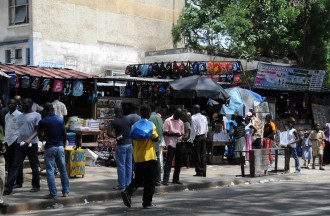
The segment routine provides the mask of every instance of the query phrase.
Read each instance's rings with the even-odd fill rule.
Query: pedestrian
[[[322,167],[323,161],[323,152],[324,148],[322,144],[325,138],[325,134],[324,133],[321,129],[321,125],[318,123],[316,123],[315,126],[315,130],[314,130],[310,133],[309,137],[312,141],[312,146],[313,158],[312,169],[315,169],[315,163],[316,157],[319,157],[319,169],[322,170],[326,170]]]
[[[190,140],[193,140],[194,149],[195,171],[197,173],[193,176],[199,176],[206,177],[206,167],[207,163],[206,152],[206,136],[208,132],[208,122],[206,117],[200,113],[200,106],[198,105],[194,105],[192,111],[193,112],[191,129]]]
[[[19,115],[17,119],[18,129],[19,133],[17,141],[18,144],[15,153],[15,157],[14,162],[12,167],[9,171],[7,182],[7,186],[4,192],[5,195],[10,195],[12,192],[15,181],[16,181],[19,169],[23,166],[24,159],[28,156],[29,161],[32,172],[32,188],[29,192],[36,192],[40,191],[39,161],[38,160],[38,144],[39,140],[37,134],[38,128],[38,124],[41,119],[41,115],[39,113],[32,111],[32,106],[33,102],[31,98],[26,98],[22,100],[22,104],[23,113]]]
[[[15,152],[18,147],[17,146],[17,141],[19,134],[19,130],[17,122],[18,116],[22,114],[21,112],[17,110],[17,101],[14,99],[10,99],[8,102],[8,112],[5,117],[5,136],[4,143],[6,147],[6,153],[4,154],[6,161],[6,166],[8,173],[13,166],[15,157]],[[23,167],[21,166],[18,171],[18,173],[15,184],[14,183],[14,188],[21,188],[23,183]]]
[[[4,136],[3,125],[0,121],[0,208],[6,208],[9,206],[8,204],[4,202],[3,195],[3,194],[5,187],[5,161],[4,156],[3,156],[6,151],[6,147],[5,146],[2,142],[4,141]]]
[[[131,120],[123,115],[123,110],[121,105],[117,105],[114,110],[115,114],[115,118],[109,126],[108,131],[108,135],[113,138],[117,140],[117,143],[115,149],[115,154],[117,167],[118,185],[113,189],[119,190],[123,190],[131,183],[132,177],[132,157],[133,151],[132,140],[129,136],[130,131],[132,124]]]
[[[326,123],[324,127],[325,139],[325,145],[323,159],[323,164],[330,164],[330,123]]]
[[[252,150],[253,132],[254,131],[257,129],[253,126],[251,118],[252,118],[252,113],[250,112],[248,112],[244,120],[245,120],[245,130],[246,148],[246,155],[245,160],[249,161],[249,151]]]
[[[55,180],[55,176],[54,172],[56,168],[55,165],[56,164],[60,174],[62,189],[62,196],[66,198],[69,194],[69,181],[65,163],[65,147],[67,138],[66,133],[65,123],[62,117],[54,113],[54,108],[52,103],[44,103],[44,112],[45,116],[38,124],[38,132],[40,135],[40,138],[43,133],[46,141],[44,149],[44,159],[47,176],[47,181],[49,190],[49,194],[43,197],[46,199],[57,199],[57,190]]]
[[[156,181],[156,186],[160,186],[161,184],[161,164],[162,162],[160,158],[160,145],[162,141],[163,137],[163,120],[158,116],[156,112],[156,108],[155,104],[151,103],[150,104],[151,112],[150,121],[151,121],[155,124],[157,133],[159,136],[159,138],[157,142],[154,142],[157,159],[157,164],[158,162]]]
[[[140,117],[142,116],[138,115],[138,106],[136,104],[132,103],[130,107],[130,114],[126,116],[130,119],[130,120],[132,123],[132,125],[136,122],[140,120],[142,118]]]
[[[133,153],[135,164],[135,175],[131,183],[121,194],[124,203],[127,207],[131,207],[131,196],[139,187],[144,186],[143,195],[143,201],[142,206],[146,209],[151,209],[156,206],[152,203],[152,199],[155,191],[155,186],[157,171],[157,159],[154,142],[158,141],[158,135],[156,130],[156,126],[152,123],[152,136],[148,139],[133,139]],[[147,122],[150,117],[151,111],[150,107],[147,105],[142,105],[140,108],[141,119],[135,124],[140,123]]]
[[[240,162],[245,161],[246,142],[245,135],[246,134],[245,129],[244,119],[243,116],[238,115],[236,118],[236,120],[237,126],[234,127],[235,145],[235,160],[236,164],[240,164]],[[241,158],[241,156],[240,152],[242,152],[242,157],[244,158]]]
[[[251,117],[252,124],[254,128],[253,133],[253,138],[252,147],[255,149],[261,149],[262,147],[263,125],[262,121],[259,119],[256,113],[257,112],[252,111],[252,119]]]
[[[238,126],[237,125],[236,121],[236,114],[232,114],[231,119],[227,121],[226,126],[226,128],[225,128],[230,137],[230,144],[226,146],[227,148],[227,158],[229,162],[231,162],[233,161],[234,153],[235,138],[234,135],[234,127]]]
[[[312,142],[309,138],[309,132],[307,131],[304,132],[304,137],[302,141],[302,145],[303,149],[302,159],[304,160],[304,167],[309,168],[310,162],[311,161],[313,156],[312,153]]]
[[[182,139],[186,144],[187,149],[188,151],[187,153],[183,155],[182,161],[182,165],[185,165],[187,168],[190,167],[191,161],[191,157],[193,146],[194,145],[190,142],[188,142],[189,138],[190,138],[191,126],[191,114],[190,116],[187,110],[184,110],[180,118],[183,121],[184,125],[184,134],[182,138]]]
[[[164,170],[163,181],[163,185],[167,186],[168,184],[173,160],[175,157],[175,168],[174,170],[172,183],[179,184],[183,184],[179,181],[179,177],[181,169],[182,164],[182,160],[181,156],[177,150],[177,143],[181,142],[182,141],[182,137],[184,134],[184,124],[182,120],[180,118],[182,113],[182,109],[177,107],[174,113],[174,114],[165,120],[163,129],[164,131],[164,137],[165,143],[167,147],[167,153],[165,165]]]
[[[265,117],[265,121],[263,136],[263,148],[272,148],[275,138],[276,131],[276,127],[273,121],[272,122],[272,118],[271,114],[267,114]],[[273,165],[274,158],[273,158],[271,150],[269,150],[269,167],[270,169]]]
[[[296,149],[297,145],[297,143],[300,139],[298,135],[297,131],[294,127],[295,119],[292,117],[291,117],[287,119],[288,128],[287,133],[287,137],[288,143],[287,147],[289,148],[290,154],[294,158],[295,162],[295,169],[296,169],[295,173],[299,173],[301,170],[299,161]]]

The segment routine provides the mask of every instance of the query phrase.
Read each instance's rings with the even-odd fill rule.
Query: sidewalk
[[[60,178],[56,178],[59,199],[55,200],[49,200],[43,199],[44,195],[49,194],[45,172],[44,170],[41,175],[41,188],[40,192],[32,193],[28,191],[31,189],[31,170],[28,168],[24,169],[24,183],[22,188],[14,189],[12,194],[8,196],[4,196],[5,201],[10,205],[7,210],[8,215],[16,212],[20,212],[58,207],[62,205],[64,206],[81,204],[89,202],[102,201],[121,198],[120,191],[112,189],[117,185],[117,179],[116,168],[110,167],[99,166],[97,167],[86,167],[84,179],[80,175],[76,178],[70,178],[70,196],[65,198],[61,196]],[[294,178],[298,175],[307,177],[311,175],[325,174],[330,176],[330,168],[326,167],[326,171],[307,169],[303,169],[300,174],[278,172],[277,174],[273,173],[269,173],[269,175],[254,178],[248,177],[241,177],[240,165],[208,165],[207,170],[207,177],[192,177],[195,173],[194,168],[188,168],[184,167],[181,169],[180,180],[184,185],[172,184],[165,186],[156,187],[156,193],[163,192],[198,189],[212,187],[231,186],[241,184],[250,184],[274,181],[289,180]],[[284,169],[284,159],[281,155],[279,161],[279,169]],[[246,174],[249,175],[249,168],[246,164],[245,169]],[[294,163],[291,158],[291,170],[294,171]],[[138,190],[136,194],[141,194],[143,190]],[[172,177],[173,169],[172,170],[170,178]]]

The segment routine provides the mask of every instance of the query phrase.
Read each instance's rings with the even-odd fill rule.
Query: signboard
[[[322,89],[325,72],[326,71],[301,69],[284,66],[274,65],[269,64],[259,63],[257,67],[257,73],[254,84],[254,88],[269,89],[284,90],[289,91],[287,90],[304,91],[318,91]]]
[[[312,104],[312,111],[313,115],[314,123],[320,123],[321,127],[322,127],[326,124],[324,123],[330,122],[330,115],[329,117],[330,108],[327,106],[316,104]]]
[[[65,151],[66,165],[66,169],[69,176],[72,177],[78,175],[84,175],[85,171],[85,151],[84,149],[70,150],[66,149]]]

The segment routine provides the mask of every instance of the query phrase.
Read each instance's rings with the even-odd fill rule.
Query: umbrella
[[[241,115],[245,114],[250,111],[249,110],[249,109],[253,109],[254,105],[254,102],[258,102],[260,103],[264,102],[265,98],[258,94],[248,89],[240,88],[234,87],[236,88],[231,88],[225,89],[228,93],[230,96],[230,101],[228,106],[223,105],[220,112],[222,114],[233,114],[238,111]]]
[[[226,91],[218,84],[212,79],[207,77],[199,76],[188,76],[190,77],[181,78],[176,80],[169,83],[174,92],[175,96],[179,98],[196,98],[201,97],[206,98],[221,99],[225,101],[229,100],[230,97]]]

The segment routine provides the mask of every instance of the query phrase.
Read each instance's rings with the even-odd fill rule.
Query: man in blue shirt
[[[39,122],[38,127],[38,131],[41,136],[43,133],[46,141],[44,153],[44,158],[47,174],[47,181],[50,193],[43,198],[48,199],[56,199],[57,195],[57,191],[54,172],[55,166],[55,161],[57,165],[60,172],[63,197],[67,197],[69,193],[69,181],[67,171],[66,173],[64,148],[66,143],[66,132],[64,120],[59,116],[54,114],[54,106],[50,103],[45,103],[44,108],[45,117]]]

